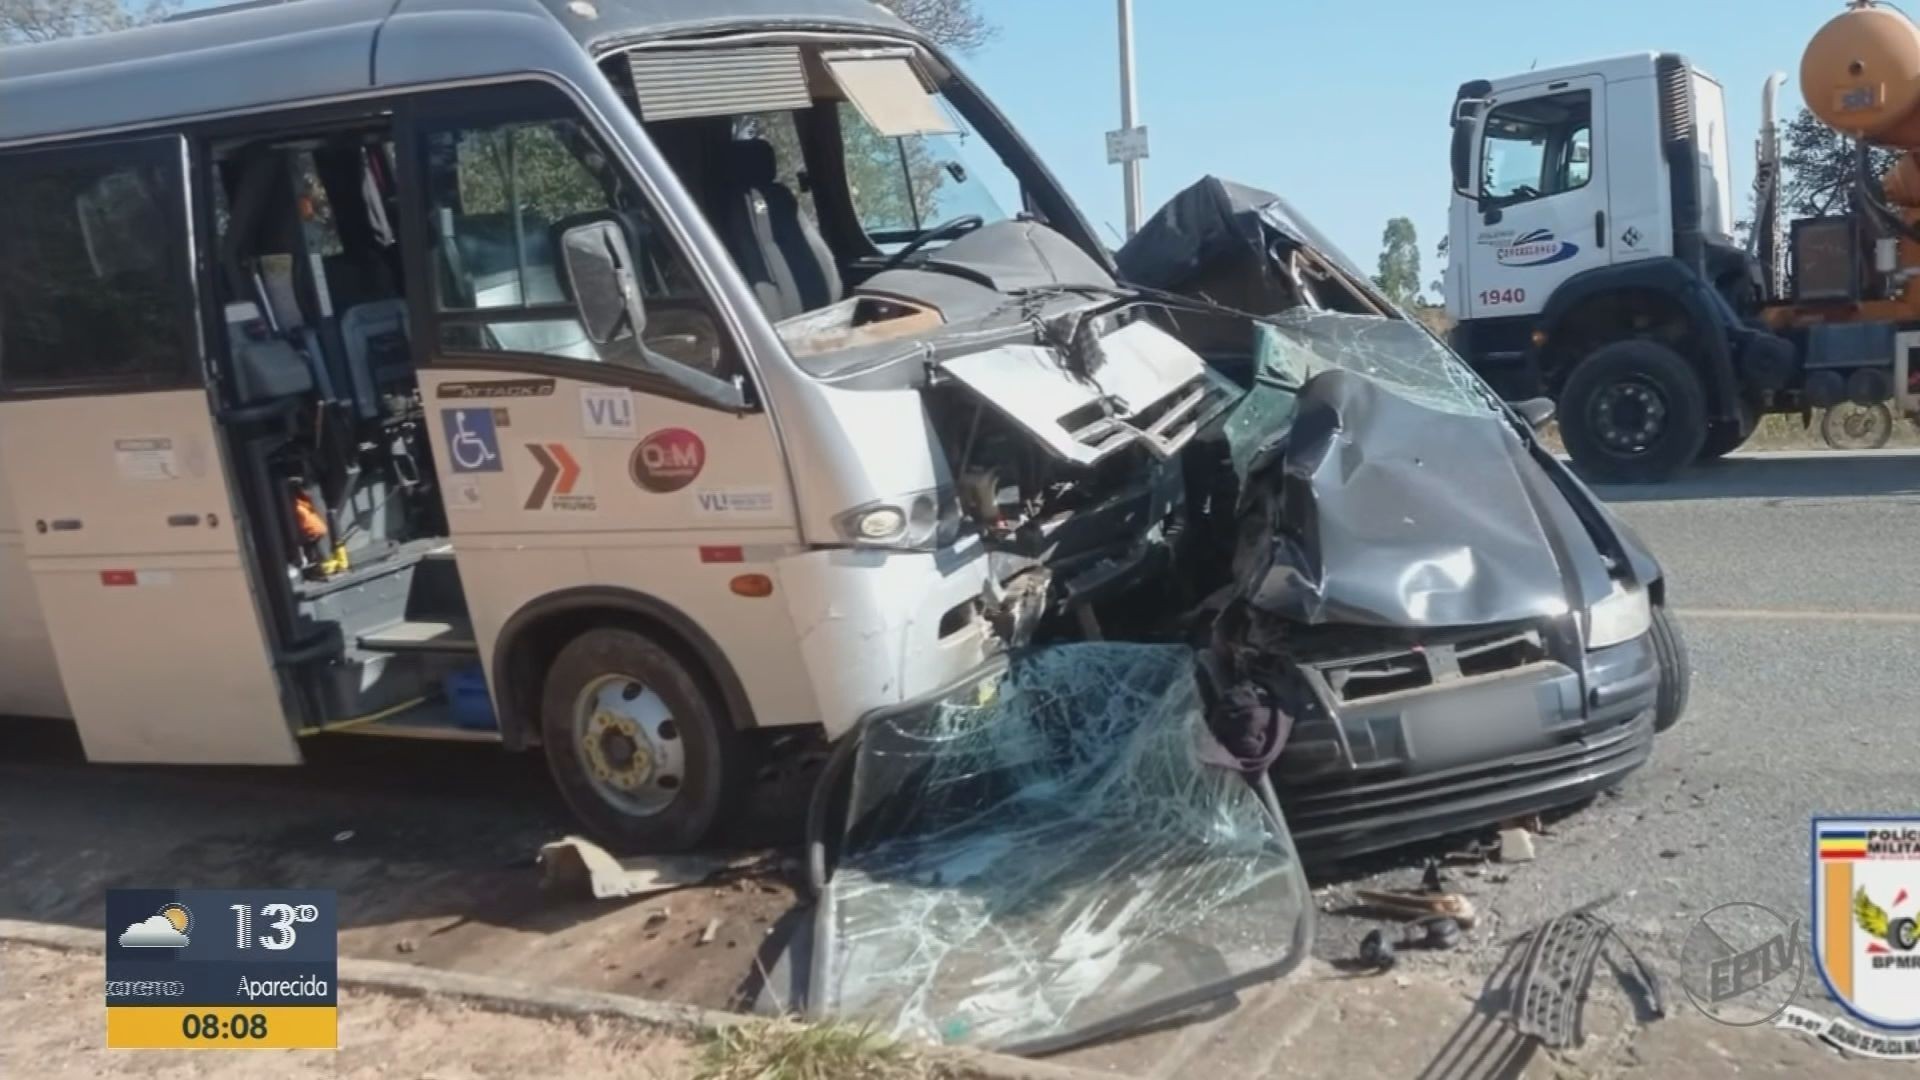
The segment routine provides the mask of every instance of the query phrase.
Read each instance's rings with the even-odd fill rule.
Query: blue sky
[[[1386,219],[1409,215],[1417,224],[1425,279],[1438,276],[1435,246],[1445,232],[1448,197],[1448,108],[1459,83],[1626,52],[1678,50],[1728,88],[1735,191],[1747,191],[1763,81],[1775,70],[1792,76],[1781,97],[1783,116],[1800,108],[1797,74],[1801,50],[1816,28],[1844,7],[1839,0],[1486,0],[1462,4],[1415,0],[1135,0],[1136,46],[1142,120],[1150,127],[1152,158],[1144,164],[1147,213],[1202,174],[1213,173],[1283,193],[1362,266],[1372,269]],[[1106,236],[1124,227],[1119,168],[1106,164],[1103,132],[1119,126],[1114,0],[975,0],[1001,28],[997,40],[962,62],[1038,150]]]

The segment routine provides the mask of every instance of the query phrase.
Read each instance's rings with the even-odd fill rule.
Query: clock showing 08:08
[[[334,893],[320,890],[241,890],[121,889],[107,892],[107,1046],[114,1048],[337,1048],[337,924]]]

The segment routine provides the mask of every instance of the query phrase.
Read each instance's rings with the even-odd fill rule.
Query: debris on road
[[[1476,924],[1476,912],[1472,904],[1465,896],[1455,893],[1443,893],[1435,894],[1394,890],[1377,890],[1359,889],[1353,895],[1361,907],[1400,919],[1425,919],[1438,916],[1452,919],[1460,927],[1471,928]]]
[[[1398,962],[1394,947],[1382,929],[1376,929],[1369,932],[1362,940],[1359,951],[1360,961],[1367,966],[1382,971],[1390,969]]]
[[[1450,950],[1459,944],[1462,934],[1461,924],[1451,917],[1434,916],[1419,921],[1403,929],[1396,943],[1384,928],[1377,928],[1368,932],[1362,940],[1359,949],[1359,960],[1363,966],[1381,971],[1390,970],[1397,962],[1397,949],[1410,948],[1438,951]]]
[[[1422,947],[1433,950],[1446,950],[1454,948],[1459,944],[1462,934],[1462,927],[1458,920],[1448,917],[1437,917],[1419,925],[1419,942]]]
[[[1647,1015],[1661,1019],[1667,1014],[1656,978],[1608,922],[1594,913],[1610,896],[1548,921],[1530,934],[1513,993],[1515,1029],[1524,1034],[1555,1050],[1576,1046],[1583,1037],[1582,1014],[1599,958],[1610,939],[1618,944],[1632,962],[1641,988],[1647,997]]]
[[[335,844],[349,842],[356,834],[354,830],[349,829],[337,832],[332,839]]]
[[[537,860],[545,872],[544,885],[551,890],[576,893],[587,892],[595,899],[623,898],[649,895],[705,883],[734,865],[729,859],[714,855],[692,854],[618,859],[595,843],[575,835],[542,846]]]
[[[1500,834],[1500,862],[1507,864],[1521,863],[1533,861],[1536,856],[1532,833],[1524,827],[1503,829]]]
[[[716,937],[723,920],[717,917],[709,921],[698,937],[697,944],[703,946],[712,943]]]

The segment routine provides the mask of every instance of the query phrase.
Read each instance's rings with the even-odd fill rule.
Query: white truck
[[[1678,55],[1644,53],[1463,84],[1454,100],[1449,262],[1443,286],[1456,349],[1510,401],[1546,395],[1556,399],[1565,446],[1583,472],[1607,480],[1657,480],[1695,459],[1723,456],[1748,438],[1759,412],[1802,408],[1793,390],[1797,365],[1794,345],[1751,320],[1772,290],[1758,259],[1736,244],[1725,97],[1720,83]]]

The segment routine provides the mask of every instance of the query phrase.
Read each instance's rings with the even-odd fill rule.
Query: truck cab
[[[1558,403],[1568,449],[1585,471],[1610,480],[1656,479],[1697,458],[1726,454],[1749,435],[1764,390],[1745,374],[1748,355],[1778,383],[1787,344],[1745,324],[1763,294],[1754,261],[1736,244],[1725,95],[1719,82],[1677,55],[1642,53],[1462,85],[1454,101],[1449,263],[1443,287],[1458,350],[1509,400],[1551,395]]]

